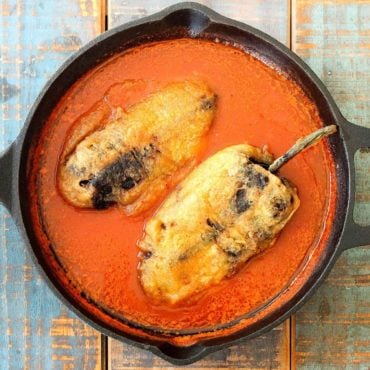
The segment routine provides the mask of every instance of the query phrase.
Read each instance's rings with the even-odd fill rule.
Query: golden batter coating
[[[216,108],[216,95],[201,81],[184,81],[171,83],[125,111],[119,108],[113,117],[107,118],[107,107],[103,105],[98,106],[97,110],[81,121],[81,127],[75,128],[66,144],[59,168],[58,179],[59,187],[65,199],[75,206],[82,207],[104,209],[118,202],[127,214],[136,214],[150,207],[165,187],[170,176],[194,158],[199,149],[201,139],[210,127]]]
[[[286,181],[274,175],[264,168],[272,163],[272,156],[266,151],[247,145],[235,145],[220,151],[198,166],[178,187],[166,200],[154,216],[146,224],[144,238],[138,243],[141,250],[140,279],[145,292],[157,301],[164,301],[173,304],[219,282],[236,271],[250,258],[274,243],[277,235],[293,215],[299,205],[299,199],[295,189]]]

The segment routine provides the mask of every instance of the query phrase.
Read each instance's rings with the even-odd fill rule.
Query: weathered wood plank
[[[295,360],[299,369],[321,368],[330,369],[355,368],[368,369],[370,365],[370,278],[369,248],[358,248],[360,249],[345,252],[337,262],[335,267],[323,285],[307,304],[296,314],[296,337]]]
[[[336,100],[344,115],[351,121],[370,128],[370,1],[321,1],[295,0],[293,4],[292,40],[293,48],[316,72],[326,84]],[[338,261],[330,276],[316,294],[296,315],[296,349],[295,358],[298,368],[309,369],[336,369],[347,368],[366,369],[370,367],[370,283],[369,246],[345,252]],[[356,154],[357,186],[357,201],[354,218],[360,224],[370,224],[370,189],[369,185],[370,157],[368,150],[362,150]]]
[[[289,333],[290,324],[288,319],[281,325],[270,332],[255,339],[229,348],[225,350],[216,352],[199,361],[194,364],[186,367],[193,370],[231,369],[235,368],[248,369],[280,369],[285,370],[290,368],[289,363],[290,348]],[[144,351],[111,339],[109,349],[109,370],[122,370],[126,369],[135,370],[143,369],[166,370],[173,370],[178,368],[169,364],[158,357]]]
[[[289,44],[290,33],[289,32],[289,1],[279,0],[246,0],[242,1],[238,0],[198,0],[197,2],[205,5],[209,7],[223,15],[246,23],[272,35],[284,44]],[[142,0],[108,0],[109,19],[109,28],[136,19],[149,15],[161,10],[166,7],[179,2],[175,0],[160,0],[156,1]]]
[[[0,369],[91,369],[100,368],[100,334],[86,325],[59,302],[46,286],[30,259],[12,220],[4,208],[0,208]],[[48,78],[69,55],[100,32],[100,0],[90,1],[82,0],[44,1],[22,0],[3,0],[0,4],[1,15],[0,20],[0,151],[6,147],[15,139],[34,100]]]
[[[251,368],[260,369],[290,369],[290,322],[289,320],[268,334],[240,345],[213,354],[189,367],[193,369],[211,369],[218,368],[222,369],[239,368],[247,369]],[[287,1],[274,0],[270,1],[266,0],[228,1],[212,0],[214,1],[198,1],[229,17],[243,21],[270,34],[289,46],[289,10]],[[151,368],[158,369],[175,369],[166,362],[148,352],[121,343],[115,340],[109,339],[109,366],[110,370]],[[151,14],[177,2],[173,0],[150,1],[142,0],[108,0],[108,23],[110,28],[131,20]]]

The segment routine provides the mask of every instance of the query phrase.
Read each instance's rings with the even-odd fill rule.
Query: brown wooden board
[[[247,341],[241,344],[233,346],[225,350],[216,352],[197,362],[185,368],[204,370],[219,369],[280,369],[284,370],[290,368],[290,323],[288,319],[281,325],[274,329],[270,332],[255,339]],[[128,369],[132,370],[145,369],[164,369],[169,370],[178,368],[176,366],[172,366],[162,359],[147,352],[122,343],[116,340],[110,340],[108,356],[109,362],[109,370],[121,370]]]
[[[314,70],[324,82],[334,97],[343,113],[350,121],[370,128],[370,1],[334,1],[320,1],[294,0],[292,10],[292,47]],[[333,270],[323,285],[314,296],[296,315],[296,342],[293,360],[299,369],[368,369],[370,365],[370,247],[362,247],[345,252],[337,262]],[[356,156],[356,206],[354,218],[359,224],[370,225],[370,158],[369,149],[361,149]]]
[[[100,351],[101,337],[99,333],[87,326],[63,305],[59,301],[48,288],[31,261],[24,244],[8,212],[0,205],[0,369],[99,369],[101,364]],[[16,137],[34,100],[47,80],[57,69],[65,59],[100,32],[100,1],[72,0],[49,1],[35,0],[1,0],[0,5],[0,137],[0,152],[10,144]]]
[[[225,369],[237,368],[246,369],[290,369],[290,320],[287,321],[269,333],[250,341],[210,355],[205,359],[186,367],[193,369],[212,369],[216,368]],[[289,46],[289,1],[271,0],[264,0],[230,1],[214,0],[212,1],[198,1],[224,15],[245,22],[270,34]],[[149,352],[132,347],[115,340],[109,339],[108,364],[110,370],[151,368],[160,369],[170,369],[175,368]],[[110,28],[131,20],[151,14],[177,2],[169,0],[152,1],[146,0],[108,0],[108,24]]]

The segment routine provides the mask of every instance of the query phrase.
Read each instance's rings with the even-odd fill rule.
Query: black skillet
[[[271,37],[249,26],[224,17],[204,6],[194,3],[180,3],[151,16],[114,28],[93,40],[63,64],[46,85],[37,99],[27,118],[24,126],[18,138],[0,157],[0,200],[10,212],[28,246],[34,261],[51,288],[62,301],[88,323],[105,334],[149,350],[173,363],[183,365],[193,362],[214,351],[224,348],[241,340],[257,336],[269,330],[280,323],[299,308],[322,282],[339,255],[347,248],[370,244],[370,227],[361,227],[353,222],[353,210],[355,198],[355,186],[354,155],[357,149],[370,146],[370,130],[348,122],[341,114],[333,99],[323,84],[307,65],[286,47]],[[263,319],[235,333],[224,336],[217,336],[217,327],[213,339],[199,342],[187,347],[176,346],[163,339],[159,341],[149,341],[137,336],[116,330],[84,308],[80,304],[56,278],[48,261],[41,253],[33,229],[29,207],[27,163],[30,159],[32,146],[38,142],[40,133],[50,114],[58,102],[73,83],[87,72],[112,55],[132,47],[155,41],[174,39],[184,37],[206,39],[212,40],[217,38],[222,42],[231,42],[276,68],[300,85],[317,107],[323,122],[334,123],[339,127],[339,133],[329,138],[329,145],[336,163],[336,179],[338,191],[335,208],[335,221],[331,228],[330,235],[325,251],[318,261],[314,272],[295,296]]]

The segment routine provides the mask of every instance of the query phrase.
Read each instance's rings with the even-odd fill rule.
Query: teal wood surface
[[[347,251],[340,258],[324,284],[314,296],[296,315],[296,339],[295,358],[298,369],[370,369],[370,248],[368,246]],[[293,49],[311,66],[324,82],[333,95],[345,117],[356,124],[370,127],[370,1],[316,1],[296,0],[292,11],[293,19]],[[357,175],[355,221],[363,225],[370,225],[370,156],[369,149],[362,149],[356,155],[356,165]],[[368,133],[370,143],[370,128]]]
[[[100,335],[77,319],[75,315],[62,305],[46,286],[31,261],[14,224],[7,211],[1,206],[0,211],[0,369],[93,369],[100,366]],[[49,77],[68,56],[93,37],[100,29],[100,9],[97,2],[89,1],[17,0],[1,0],[0,5],[1,12],[0,23],[0,151],[5,148],[15,139],[34,100]]]

